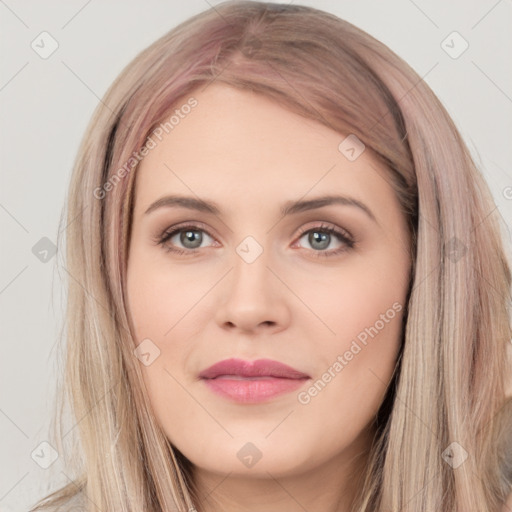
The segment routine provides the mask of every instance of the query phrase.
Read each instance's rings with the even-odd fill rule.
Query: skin
[[[141,365],[152,408],[167,437],[194,465],[194,477],[204,496],[200,506],[202,511],[347,511],[359,485],[359,478],[373,434],[372,422],[392,376],[401,341],[403,308],[391,318],[323,389],[306,404],[298,402],[298,392],[310,389],[365,328],[372,326],[396,303],[404,307],[410,277],[409,232],[386,170],[366,149],[355,161],[349,161],[337,148],[346,136],[286,110],[262,96],[216,83],[193,94],[199,104],[145,157],[137,171],[134,212],[128,264],[127,291],[137,344],[148,337],[161,353],[149,366]],[[216,395],[197,377],[200,371],[230,356],[248,360],[267,358],[283,362],[312,377],[299,389],[256,404],[240,404]],[[284,201],[313,198],[334,193],[358,199],[372,211],[375,221],[358,207],[335,204],[282,217],[279,210]],[[153,202],[171,193],[214,201],[222,211],[219,215],[178,207],[163,207],[144,213]],[[185,243],[178,233],[165,245],[190,252],[182,255],[170,252],[156,242],[157,237],[182,222],[199,223],[203,241]],[[299,232],[324,225],[347,231],[357,240],[353,247],[327,233],[327,247]],[[235,250],[249,234],[264,250],[254,262],[248,264]],[[243,464],[236,454],[249,441],[261,452],[261,459],[250,468]],[[341,247],[346,249],[339,254],[321,255]]]

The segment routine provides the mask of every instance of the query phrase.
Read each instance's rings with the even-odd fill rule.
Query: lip
[[[231,358],[219,362],[202,371],[199,375],[200,379],[215,393],[241,403],[254,403],[264,401],[281,394],[292,391],[303,385],[306,380],[310,379],[310,376],[285,364],[269,359],[259,359],[255,361],[246,361],[239,359]]]

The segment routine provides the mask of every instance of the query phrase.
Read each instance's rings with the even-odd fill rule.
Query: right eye
[[[202,244],[207,238],[214,239],[202,227],[195,224],[187,224],[179,226],[174,226],[166,230],[163,234],[158,237],[157,242],[158,244],[163,246],[166,251],[179,254],[196,253],[198,249],[202,248]]]

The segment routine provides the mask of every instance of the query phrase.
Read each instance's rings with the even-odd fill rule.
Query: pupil
[[[191,230],[182,232],[180,239],[181,243],[186,247],[191,248],[196,248],[200,246],[201,244],[202,239],[202,235],[197,231],[189,231]],[[199,241],[199,244],[195,245],[194,244],[195,241]]]
[[[311,232],[309,236],[309,242],[313,248],[320,249],[325,249],[329,244],[330,238],[330,234],[326,233],[315,232]],[[315,245],[318,241],[319,242],[320,246],[315,246]]]

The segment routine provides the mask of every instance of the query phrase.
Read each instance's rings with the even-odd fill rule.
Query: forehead
[[[159,138],[152,137],[156,144],[143,159],[137,171],[137,195],[144,204],[167,191],[214,197],[221,201],[269,201],[300,197],[308,193],[328,193],[349,191],[353,194],[361,196],[391,192],[385,170],[369,151],[365,151],[354,161],[348,160],[338,147],[348,134],[341,134],[315,121],[286,110],[274,101],[255,93],[213,83],[205,89],[190,94],[198,103],[191,109],[183,109],[176,124],[164,131]],[[179,110],[190,98],[185,96],[174,108]]]

